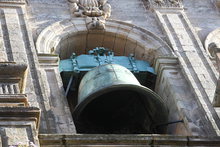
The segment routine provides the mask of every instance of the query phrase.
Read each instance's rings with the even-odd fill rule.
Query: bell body
[[[90,71],[85,75],[81,81],[79,88],[78,97],[78,104],[75,109],[73,115],[74,120],[78,133],[92,133],[115,134],[127,134],[150,133],[165,133],[166,128],[156,128],[155,126],[158,124],[166,123],[168,113],[166,105],[161,97],[151,90],[141,85],[133,74],[126,68],[122,66],[115,64],[108,64],[106,65],[99,66]]]

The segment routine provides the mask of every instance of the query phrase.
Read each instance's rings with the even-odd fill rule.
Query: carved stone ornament
[[[75,16],[79,17],[84,16],[84,17],[88,17],[90,18],[86,18],[86,21],[88,29],[104,29],[105,27],[105,19],[109,17],[110,17],[111,13],[111,5],[107,3],[107,0],[69,0],[70,4],[71,11]]]
[[[107,3],[107,0],[69,0],[71,7],[71,11],[77,16],[82,16],[97,17],[101,17],[101,16],[105,18],[105,19],[109,17],[110,17],[111,13],[111,8],[110,4]]]
[[[182,7],[182,0],[148,0],[149,7],[158,8],[175,8]]]
[[[204,44],[206,51],[210,58],[210,59],[215,60],[216,58],[216,53],[220,53],[220,39],[219,41],[220,35],[220,28],[218,28],[209,33],[205,40]]]
[[[86,20],[86,24],[88,29],[91,30],[96,30],[94,29],[98,30],[101,30],[105,29],[105,19],[102,18],[104,17],[87,17]]]

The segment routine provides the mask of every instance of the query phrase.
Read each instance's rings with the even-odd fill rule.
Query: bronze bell
[[[73,115],[74,122],[76,126],[77,133],[100,134],[137,134],[144,133],[148,134],[153,133],[165,133],[166,129],[166,126],[155,128],[155,124],[162,124],[167,122],[168,116],[168,110],[166,105],[163,99],[154,92],[146,87],[142,86],[131,72],[126,68],[122,66],[115,64],[108,64],[97,67],[85,74],[85,75],[81,81],[79,88],[78,97],[78,104],[75,109]]]

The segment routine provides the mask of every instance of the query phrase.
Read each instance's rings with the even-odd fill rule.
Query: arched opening
[[[131,53],[133,53],[137,59],[145,60],[153,64],[155,58],[162,56],[174,56],[174,55],[170,47],[162,40],[158,37],[152,33],[146,30],[131,24],[125,23],[120,21],[112,20],[107,20],[105,26],[105,30],[88,30],[86,24],[85,19],[79,18],[75,18],[75,19],[58,22],[47,28],[39,35],[36,45],[38,54],[58,54],[61,60],[69,58],[74,51],[78,55],[87,53],[90,50],[96,47],[104,47],[114,51],[116,55],[127,56]]]
[[[155,59],[160,56],[174,56],[173,53],[167,44],[165,43],[159,38],[150,32],[138,27],[125,23],[117,21],[111,20],[106,21],[106,30],[88,30],[85,23],[85,19],[74,19],[72,20],[68,20],[61,22],[56,23],[43,31],[39,37],[37,44],[38,54],[58,54],[61,60],[65,59],[69,59],[73,52],[79,55],[88,53],[88,51],[96,47],[103,47],[107,48],[112,51],[118,56],[127,56],[130,54],[134,54],[134,57],[139,60],[148,61],[152,66]],[[74,93],[76,94],[71,94],[71,98],[75,96],[75,99],[69,99],[69,103],[72,113],[75,107],[78,93]],[[80,80],[82,77],[79,77]],[[141,133],[140,131],[137,133]]]

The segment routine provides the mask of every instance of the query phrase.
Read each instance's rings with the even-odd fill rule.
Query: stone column
[[[207,55],[205,54],[203,46],[197,35],[194,30],[185,13],[182,5],[181,0],[149,0],[149,6],[151,10],[155,13],[158,21],[165,35],[168,42],[173,49],[174,53],[177,55],[180,65],[180,67],[184,75],[187,80],[192,91],[194,95],[194,98],[201,108],[202,111],[205,112],[205,116],[207,120],[211,125],[215,133],[214,134],[220,135],[220,121],[218,116],[214,109],[212,104],[214,97],[215,90],[217,79],[217,73]],[[209,136],[209,133],[205,134]]]

